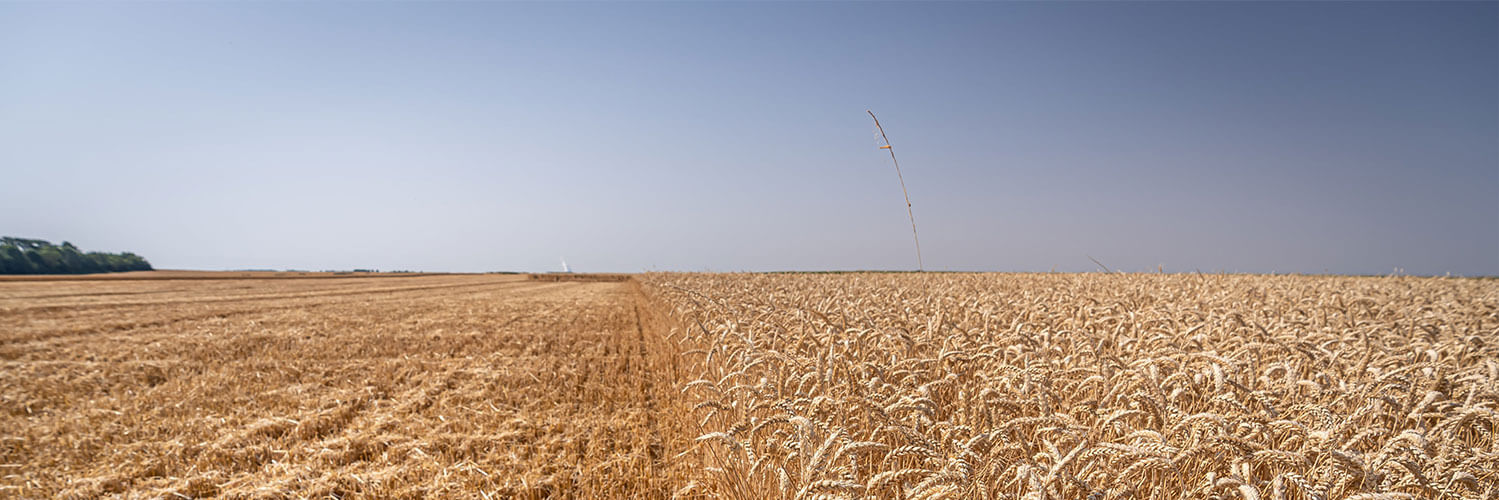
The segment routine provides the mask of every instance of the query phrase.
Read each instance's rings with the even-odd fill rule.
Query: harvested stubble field
[[[670,337],[685,348],[693,380],[683,385],[700,428],[697,447],[683,458],[702,464],[679,494],[735,498],[1291,498],[1296,499],[1499,498],[1499,450],[1495,438],[1499,392],[1499,281],[1462,279],[1085,274],[850,275],[650,275],[647,290],[673,306],[682,323]]]
[[[673,486],[660,462],[682,438],[656,418],[677,393],[652,358],[650,311],[642,311],[636,284],[616,282],[542,283],[511,274],[321,279],[204,279],[197,275],[184,279],[0,282],[0,498],[410,498],[661,497]]]
[[[31,498],[995,498],[1499,498],[1499,416],[1499,281],[1470,279],[1086,274],[646,274],[625,282],[511,275],[345,276],[335,279],[137,279],[0,282],[0,497]]]

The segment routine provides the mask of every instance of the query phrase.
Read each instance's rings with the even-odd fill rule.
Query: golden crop
[[[554,498],[915,499],[1289,498],[1294,499],[1499,498],[1499,345],[1499,281],[1443,278],[1076,274],[650,274],[638,276],[346,275],[284,273],[134,273],[106,278],[0,279],[0,498]]]
[[[671,338],[684,348],[690,380],[682,385],[701,435],[685,459],[702,464],[677,495],[731,498],[1249,498],[1303,499],[1494,498],[1499,495],[1499,448],[1495,439],[1499,393],[1499,286],[1491,280],[1213,275],[1011,274],[686,275],[656,274],[644,277],[648,292],[664,299],[681,321]]]
[[[304,277],[240,273],[151,273],[143,279],[0,281],[0,498],[37,499],[70,498],[392,499],[409,498],[649,498],[667,496],[675,483],[661,462],[678,440],[656,409],[670,403],[649,395],[675,392],[653,360],[638,294],[630,283],[542,283],[515,276]]]

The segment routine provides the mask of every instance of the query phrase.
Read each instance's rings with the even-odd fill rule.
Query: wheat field
[[[284,273],[149,273],[105,279],[3,280],[0,289],[0,498],[449,498],[1014,499],[1191,498],[1302,499],[1499,498],[1499,346],[1499,280],[1450,278],[1109,274],[649,274],[629,276],[343,275]]]
[[[649,317],[632,282],[534,282],[522,276],[484,275],[269,279],[277,276],[224,273],[221,277],[162,273],[139,280],[0,282],[0,498],[613,498],[666,496],[675,482],[663,462],[679,439],[657,409],[676,393],[651,356]]]
[[[1267,276],[1083,274],[853,274],[849,275],[649,275],[644,281],[683,320],[669,336],[684,347],[693,379],[682,385],[700,433],[688,458],[700,466],[677,495],[720,498],[1000,498],[1491,499],[1499,497],[1499,451],[1495,439],[1499,393],[1499,286],[1492,280]]]

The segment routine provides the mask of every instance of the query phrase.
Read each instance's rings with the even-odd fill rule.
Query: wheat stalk
[[[915,242],[916,250],[918,257],[918,271],[924,271],[924,264],[922,260],[920,245],[910,199],[893,148],[886,134],[872,110],[866,110],[874,121],[884,143],[881,149],[886,149],[892,158],[892,162],[896,170],[908,211],[908,216],[910,220],[913,231],[913,239]]]

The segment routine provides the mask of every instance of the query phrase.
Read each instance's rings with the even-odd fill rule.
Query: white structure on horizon
[[[572,272],[565,260],[565,258],[561,258],[562,269],[561,273],[572,273]]]

